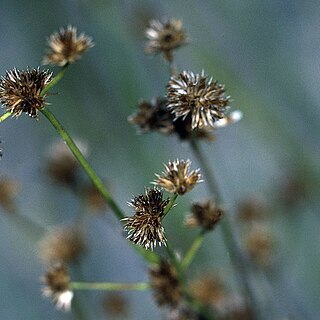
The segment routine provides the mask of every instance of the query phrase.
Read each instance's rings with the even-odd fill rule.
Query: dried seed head
[[[218,275],[210,273],[211,274],[205,274],[198,278],[192,281],[190,285],[190,289],[194,297],[202,304],[207,306],[211,306],[215,308],[219,308],[225,301],[227,297],[227,291],[221,279]]]
[[[27,113],[31,117],[35,118],[38,117],[38,111],[44,108],[46,103],[45,100],[46,95],[41,95],[42,90],[49,84],[52,78],[52,73],[47,70],[40,71],[40,68],[34,69],[19,70],[15,68],[6,72],[6,75],[1,77],[0,84],[0,102],[5,106],[6,110],[10,112],[17,117],[23,113]]]
[[[19,186],[18,182],[10,178],[6,177],[1,177],[0,180],[0,205],[9,213],[14,213],[15,211],[15,205],[14,198],[16,195],[18,191]]]
[[[55,266],[44,275],[43,280],[45,286],[42,290],[43,296],[52,298],[58,309],[61,309],[65,311],[69,311],[71,307],[71,303],[73,296],[73,292],[69,289],[70,279],[67,268],[65,265],[60,264]]]
[[[125,317],[127,315],[128,311],[128,302],[125,296],[121,293],[111,293],[106,295],[103,301],[103,307],[105,311],[108,315],[121,317]]]
[[[185,31],[182,26],[182,21],[177,19],[173,19],[162,22],[155,20],[150,21],[150,24],[146,31],[146,36],[149,40],[145,49],[145,52],[149,54],[155,54],[162,53],[166,61],[171,62],[172,60],[172,51],[176,49],[185,44],[187,40],[186,37]]]
[[[94,46],[91,38],[82,33],[77,37],[77,29],[69,25],[66,29],[62,28],[58,32],[54,32],[49,38],[47,42],[48,47],[48,51],[43,60],[43,64],[50,64],[54,65],[63,66],[67,64],[73,63],[77,60],[79,60],[85,51]]]
[[[62,227],[48,232],[40,242],[39,245],[39,251],[40,257],[45,264],[51,265],[57,263],[67,263],[76,261],[85,250],[85,242],[82,234],[78,228],[72,227]]]
[[[211,199],[201,202],[194,203],[191,208],[192,214],[187,217],[186,221],[186,225],[189,227],[200,226],[207,230],[212,230],[216,225],[220,221],[224,214],[224,210],[216,205]]]
[[[271,233],[265,225],[259,225],[256,225],[251,229],[246,238],[246,247],[249,254],[252,260],[259,266],[263,268],[265,267],[269,267],[272,263],[274,243]]]
[[[167,107],[167,99],[158,97],[150,102],[144,101],[140,102],[138,106],[138,111],[127,118],[129,122],[137,127],[139,133],[145,133],[155,131],[165,134],[177,134],[181,140],[190,140],[193,136],[199,139],[214,140],[212,130],[205,128],[192,130],[191,125],[191,115],[188,115],[185,119],[179,118],[174,121],[174,116],[171,111]]]
[[[175,119],[182,117],[183,119],[190,113],[192,120],[191,129],[207,127],[207,126],[214,127],[215,120],[216,121],[223,118],[230,102],[230,97],[225,95],[224,85],[218,84],[218,82],[208,78],[203,72],[200,74],[195,74],[189,71],[183,71],[181,74],[172,76],[167,86],[168,107],[175,116]]]
[[[162,259],[158,265],[154,266],[149,269],[149,276],[151,288],[152,288],[154,297],[158,305],[161,306],[177,307],[182,298],[182,293],[178,279],[176,270],[174,266],[170,265],[170,263]]]
[[[152,250],[157,246],[166,245],[166,241],[164,229],[161,222],[164,209],[168,203],[170,199],[163,200],[163,193],[156,188],[145,190],[145,195],[139,195],[134,198],[129,205],[134,208],[135,215],[131,217],[123,219],[125,222],[124,229],[129,233],[127,238],[136,244]]]
[[[199,169],[188,172],[191,164],[191,160],[186,160],[188,161],[176,159],[178,160],[171,162],[170,160],[166,166],[165,164],[165,171],[160,175],[156,174],[157,179],[153,182],[154,184],[164,188],[167,191],[171,193],[176,193],[182,195],[191,190],[197,183],[201,182],[201,174],[199,173]]]

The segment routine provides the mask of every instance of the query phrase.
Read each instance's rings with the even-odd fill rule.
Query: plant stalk
[[[70,285],[71,289],[76,290],[98,290],[105,291],[103,290],[114,291],[135,291],[133,290],[141,291],[149,289],[150,287],[149,283],[142,282],[134,283],[118,283],[96,282],[71,282]]]

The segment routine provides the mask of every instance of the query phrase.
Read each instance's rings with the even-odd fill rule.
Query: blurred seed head
[[[203,72],[200,74],[195,74],[189,71],[184,71],[178,75],[173,75],[168,83],[167,88],[168,107],[172,112],[176,119],[181,117],[184,118],[191,114],[192,121],[191,125],[192,129],[208,127],[215,127],[214,123],[218,120],[224,118],[230,102],[230,96],[226,96],[224,86],[211,78],[209,79]]]
[[[243,223],[249,224],[254,223],[258,221],[260,221],[266,218],[266,206],[263,200],[257,197],[249,197],[251,198],[244,199],[238,206],[237,214],[237,218]]]
[[[266,226],[261,224],[256,224],[249,232],[246,237],[245,241],[247,250],[249,255],[255,264],[260,267],[264,268],[268,267],[272,264],[273,258],[274,246],[274,242],[272,234]]]
[[[190,285],[190,290],[194,297],[201,303],[206,306],[210,306],[216,308],[220,308],[220,306],[224,304],[227,297],[227,291],[224,284],[221,279],[221,277],[217,274],[209,273],[205,273],[191,282]]]
[[[75,188],[77,183],[76,179],[79,167],[78,161],[74,156],[70,150],[63,141],[58,141],[51,145],[47,155],[46,168],[46,172],[50,179],[51,178],[53,182]],[[82,153],[86,155],[88,150],[87,145],[81,142],[76,141],[76,143]]]
[[[41,95],[42,90],[52,81],[52,73],[47,70],[41,70],[37,68],[22,70],[14,69],[7,71],[5,76],[2,76],[0,80],[0,102],[5,106],[6,110],[10,112],[17,117],[24,113],[28,114],[30,117],[37,118],[38,116],[38,111],[44,108],[46,103],[45,99],[47,95]]]
[[[14,213],[15,211],[15,203],[14,199],[17,194],[19,187],[19,183],[15,180],[12,179],[4,176],[0,178],[0,204],[7,213]]]
[[[108,316],[110,315],[112,316],[121,318],[126,316],[128,312],[128,302],[124,295],[121,293],[108,293],[104,298],[103,303],[103,307]]]
[[[162,53],[165,60],[169,62],[173,61],[173,50],[178,48],[185,44],[187,40],[185,31],[182,26],[182,21],[178,19],[171,19],[163,22],[156,20],[151,20],[149,26],[146,30],[146,36],[149,40],[144,51],[149,54],[157,54]]]
[[[224,214],[224,210],[216,205],[216,203],[209,199],[205,201],[193,203],[191,210],[193,213],[186,218],[186,226],[191,227],[200,226],[206,230],[212,230],[222,218]]]
[[[46,54],[43,60],[43,64],[50,64],[54,65],[63,66],[67,64],[71,64],[80,59],[84,52],[93,47],[94,45],[91,38],[82,33],[77,37],[77,29],[70,25],[66,28],[61,28],[59,32],[55,32],[51,35],[47,41],[48,49]]]
[[[70,279],[69,275],[66,265],[58,264],[50,269],[49,271],[45,273],[44,277],[42,279],[45,286],[43,287],[42,292],[45,297],[52,298],[58,309],[66,311],[70,311],[71,307],[71,303],[73,296],[73,292],[69,289]]]
[[[168,192],[177,194],[182,195],[192,190],[195,185],[202,181],[201,178],[201,174],[199,173],[200,169],[190,171],[191,160],[180,160],[178,159],[172,162],[170,161],[165,165],[165,169],[161,175],[156,174],[157,179],[153,183],[158,186],[164,188]]]
[[[145,190],[145,195],[140,194],[133,199],[129,204],[129,206],[133,207],[135,212],[134,216],[122,219],[125,223],[124,228],[128,233],[127,239],[136,244],[152,250],[157,246],[166,245],[166,241],[165,232],[161,222],[164,209],[170,200],[168,199],[163,200],[163,193],[156,188]]]
[[[83,235],[80,230],[76,227],[61,227],[48,232],[39,243],[39,252],[41,260],[47,265],[51,265],[57,263],[68,263],[77,261],[82,254],[84,253],[85,249],[85,241]]]
[[[128,117],[129,122],[137,127],[139,133],[145,133],[154,131],[169,135],[176,134],[182,140],[189,140],[193,137],[200,139],[205,139],[210,141],[214,140],[213,131],[206,128],[192,130],[191,125],[191,116],[188,115],[185,119],[179,118],[174,120],[174,116],[172,113],[167,107],[167,99],[158,97],[150,102],[146,101],[139,102],[138,109],[135,113]]]
[[[150,285],[152,289],[154,298],[156,302],[159,306],[168,306],[172,308],[177,307],[182,298],[182,293],[179,282],[177,276],[177,272],[174,266],[165,260],[161,260],[159,264],[153,266],[149,269],[149,273]]]

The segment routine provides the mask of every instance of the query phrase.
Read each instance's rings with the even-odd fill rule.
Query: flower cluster
[[[69,286],[70,282],[70,279],[67,267],[61,264],[58,264],[48,271],[43,277],[43,281],[45,285],[42,290],[43,295],[46,297],[51,297],[55,303],[58,309],[61,309],[65,311],[69,311],[71,307],[71,302],[73,298],[73,293]]]
[[[189,172],[191,161],[189,160],[186,161],[177,159],[178,160],[171,162],[170,160],[166,166],[165,164],[165,170],[162,175],[156,174],[157,179],[153,183],[163,188],[170,193],[174,193],[182,195],[191,190],[198,183],[202,181],[200,171],[199,169]]]
[[[54,32],[49,38],[47,43],[48,45],[48,50],[43,60],[43,64],[49,64],[61,66],[64,66],[68,64],[74,63],[75,61],[80,59],[83,53],[94,46],[91,38],[82,33],[77,37],[77,29],[69,25],[66,29],[62,28],[58,32]]]
[[[134,208],[135,213],[133,217],[123,219],[125,223],[124,229],[129,232],[127,238],[136,244],[152,250],[157,246],[166,245],[166,239],[164,229],[161,223],[164,210],[170,199],[163,200],[163,193],[156,188],[145,190],[145,195],[140,194],[133,199],[129,205]]]
[[[177,19],[173,19],[162,22],[157,20],[150,21],[150,25],[146,31],[146,36],[149,40],[145,49],[146,53],[153,54],[162,53],[164,57],[168,62],[172,62],[172,51],[185,44],[186,42],[186,35],[184,30],[182,26],[182,21]]]
[[[189,71],[184,71],[178,75],[173,75],[168,83],[167,88],[168,108],[171,109],[176,119],[181,117],[184,118],[189,114],[191,114],[192,120],[192,129],[197,128],[201,128],[210,126],[214,128],[214,122],[224,117],[230,102],[230,96],[226,96],[225,93],[224,85],[219,84],[211,78],[209,79],[203,72],[200,74],[195,74]]]
[[[42,92],[51,81],[52,77],[52,73],[47,70],[40,70],[39,68],[33,69],[19,70],[15,68],[6,72],[6,75],[1,77],[0,84],[0,102],[7,108],[5,109],[17,117],[26,112],[29,116],[34,118],[38,116],[38,111],[44,108],[46,103],[45,100],[46,95],[42,94]]]

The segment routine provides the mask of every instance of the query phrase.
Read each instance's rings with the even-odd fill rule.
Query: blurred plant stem
[[[1,114],[0,121],[1,122],[2,122],[8,118],[12,113],[9,111],[7,111],[7,112],[2,115]]]
[[[205,230],[201,230],[197,236],[194,239],[190,247],[181,263],[182,270],[186,270],[189,266],[194,258],[197,252],[201,246],[203,242],[206,232]]]
[[[252,308],[256,315],[257,319],[259,314],[260,314],[254,291],[250,282],[250,265],[243,255],[235,237],[235,233],[231,222],[227,214],[221,221],[221,227],[223,239],[229,253],[231,261],[236,272],[235,273],[241,288],[246,298],[248,306]],[[217,203],[219,205],[224,203],[222,195],[218,184],[212,170],[201,151],[199,145],[193,138],[190,142],[191,148],[199,163],[202,171],[204,173],[205,181],[213,198]]]
[[[96,187],[104,198],[115,214],[120,220],[125,217],[122,211],[119,207],[115,202],[107,189],[102,181],[97,175],[83,155],[70,136],[61,124],[54,115],[48,108],[41,109],[41,113],[48,119],[68,146],[74,155],[88,175]]]
[[[142,282],[134,283],[119,283],[97,282],[72,282],[71,281],[70,286],[73,290],[102,290],[119,291],[136,290],[141,291],[149,289],[150,287],[149,283]]]

